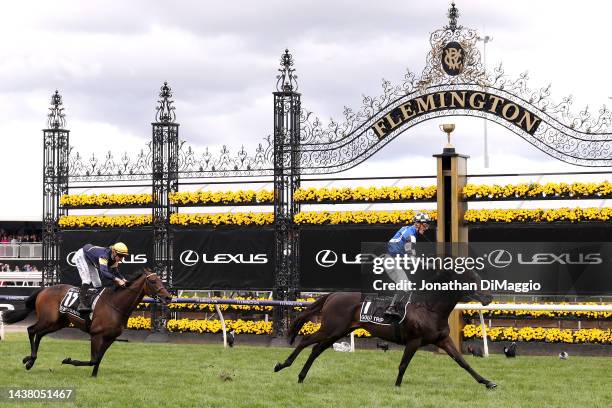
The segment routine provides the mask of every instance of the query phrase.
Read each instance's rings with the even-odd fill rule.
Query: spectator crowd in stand
[[[26,264],[19,266],[21,265],[12,265],[4,263],[0,263],[0,272],[37,272],[39,271],[36,265]]]
[[[11,281],[6,281],[2,280],[1,272],[40,272],[36,265],[28,264],[16,265],[12,265],[5,263],[0,263],[0,287],[11,286],[21,286],[19,282]]]
[[[0,230],[0,244],[6,244],[29,243],[34,243],[41,242],[40,236],[36,234],[11,234],[7,233],[3,230]]]

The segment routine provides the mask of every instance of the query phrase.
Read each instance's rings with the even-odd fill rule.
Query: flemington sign
[[[472,116],[495,122],[516,134],[548,155],[571,164],[597,167],[612,166],[612,151],[609,147],[612,140],[612,112],[604,106],[594,115],[586,109],[577,114],[570,113],[571,97],[556,103],[550,99],[550,87],[532,89],[527,86],[528,75],[523,74],[516,78],[507,77],[501,65],[488,72],[478,47],[479,34],[476,30],[457,25],[458,11],[453,4],[448,14],[449,24],[430,34],[430,48],[423,71],[418,75],[408,70],[400,84],[383,81],[383,94],[374,97],[364,96],[361,110],[345,109],[346,122],[334,121],[326,124],[310,113],[304,115],[300,147],[300,162],[301,174],[330,174],[350,169],[365,161],[407,130],[425,121],[454,116]]]
[[[398,127],[422,115],[442,110],[461,109],[488,112],[511,123],[530,135],[534,135],[542,121],[538,116],[521,106],[499,96],[485,92],[469,90],[461,91],[441,91],[420,96],[409,100],[399,106],[392,109],[372,125],[371,129],[379,139],[383,139],[392,131]]]

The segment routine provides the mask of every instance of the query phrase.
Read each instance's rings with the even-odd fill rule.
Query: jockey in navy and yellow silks
[[[74,256],[73,260],[79,272],[82,282],[80,293],[80,300],[78,308],[79,312],[87,312],[91,311],[91,306],[88,294],[88,289],[92,286],[96,288],[102,286],[101,282],[100,275],[106,279],[113,280],[120,286],[124,286],[127,282],[119,273],[118,266],[124,257],[128,255],[128,247],[123,243],[119,242],[109,247],[103,247],[87,244],[77,251]]]

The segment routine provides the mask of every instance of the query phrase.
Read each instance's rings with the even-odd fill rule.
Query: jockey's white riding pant
[[[402,281],[410,281],[405,271],[398,265],[393,262],[388,263],[384,262],[383,263],[386,275],[394,282],[399,283]],[[384,254],[383,258],[395,258],[388,254]]]
[[[101,286],[101,281],[97,269],[92,265],[88,263],[86,259],[82,247],[74,254],[73,261],[77,268],[83,284],[90,284],[97,288]]]

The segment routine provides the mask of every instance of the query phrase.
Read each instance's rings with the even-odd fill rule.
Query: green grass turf
[[[102,362],[98,379],[90,378],[91,368],[60,365],[65,357],[85,360],[89,358],[89,342],[43,338],[36,365],[28,372],[20,361],[30,350],[26,335],[9,332],[6,341],[0,341],[0,387],[36,388],[57,387],[72,387],[76,389],[76,398],[73,402],[24,404],[1,401],[0,405],[10,407],[24,406],[133,407],[319,407],[556,407],[609,407],[612,400],[612,358],[573,357],[564,362],[555,357],[520,357],[511,360],[497,355],[487,359],[467,358],[468,362],[485,377],[498,383],[498,389],[488,391],[445,355],[418,351],[409,366],[401,389],[393,386],[401,356],[400,351],[360,350],[354,353],[341,353],[328,350],[316,361],[303,384],[297,384],[297,375],[311,350],[305,350],[291,368],[273,374],[274,363],[285,359],[291,349],[255,347],[238,344],[234,349],[224,350],[221,346],[205,345],[127,343],[113,343]]]

